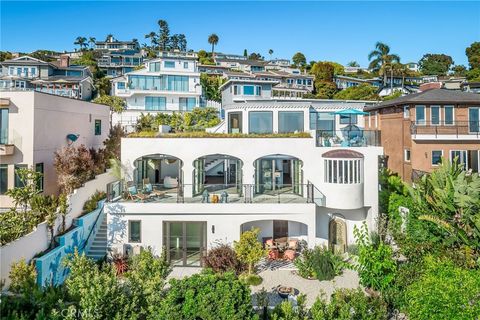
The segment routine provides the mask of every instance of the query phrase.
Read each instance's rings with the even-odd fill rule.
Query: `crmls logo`
[[[97,310],[89,310],[91,309],[83,310],[78,310],[74,308],[70,308],[66,309],[63,309],[60,314],[64,318],[73,318],[80,319],[87,318],[85,319],[92,318],[99,318],[99,314],[98,314]]]

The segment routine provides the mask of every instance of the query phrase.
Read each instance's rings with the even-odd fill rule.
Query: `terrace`
[[[439,139],[463,139],[468,140],[473,139],[475,140],[480,138],[480,121],[455,121],[450,122],[440,121],[419,121],[415,122],[411,122],[410,127],[411,135],[412,133],[414,139],[432,139],[430,138]]]

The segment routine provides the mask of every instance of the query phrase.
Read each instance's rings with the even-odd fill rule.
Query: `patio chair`
[[[146,194],[151,195],[149,196],[161,197],[165,195],[165,192],[160,191],[153,188],[152,184],[148,183],[147,183],[144,190]]]
[[[275,249],[277,248],[274,243],[273,239],[270,238],[265,241],[265,248],[269,250],[271,249]]]
[[[298,249],[298,240],[296,239],[290,239],[288,242],[288,249],[295,251],[299,250]]]
[[[141,200],[139,201],[144,201],[148,199],[149,197],[148,195],[141,193],[139,193],[136,186],[129,186],[127,190],[127,199],[131,199],[132,201]]]
[[[296,254],[294,250],[289,249],[285,250],[285,251],[283,256],[285,260],[293,261],[295,258]]]
[[[278,260],[280,255],[279,251],[276,249],[271,249],[270,251],[269,249],[268,256],[268,260],[272,261],[273,260]]]

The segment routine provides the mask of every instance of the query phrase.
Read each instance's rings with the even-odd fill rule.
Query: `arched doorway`
[[[183,163],[179,158],[164,154],[152,154],[143,156],[135,160],[134,163],[133,182],[138,186],[143,187],[145,183],[150,183],[160,188],[171,189],[180,187],[183,179],[182,169]]]
[[[337,217],[334,218],[329,221],[329,247],[333,252],[340,253],[345,253],[347,245],[347,230],[345,221]]]
[[[254,194],[265,194],[290,191],[294,194],[302,196],[303,194],[303,171],[302,169],[303,163],[299,158],[287,155],[278,154],[262,157],[256,160],[254,164],[255,168],[255,183]]]
[[[241,160],[235,157],[223,154],[215,154],[211,155],[207,155],[196,159],[193,164],[194,168],[193,177],[193,196],[200,195],[205,190],[212,192],[225,191],[229,193],[235,192],[241,196],[242,192],[242,170],[243,164]]]

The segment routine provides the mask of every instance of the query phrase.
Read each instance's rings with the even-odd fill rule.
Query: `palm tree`
[[[150,39],[152,49],[155,45],[156,45],[158,44],[157,39],[157,35],[156,33],[152,31],[153,32],[149,32],[151,33],[145,35],[146,40],[147,39]]]
[[[367,59],[372,60],[370,63],[369,68],[379,73],[384,78],[383,83],[385,87],[387,80],[387,70],[391,68],[392,63],[400,63],[400,57],[395,54],[390,54],[390,47],[382,42],[377,42],[375,46],[375,50],[371,51]]]
[[[270,61],[272,58],[272,54],[274,53],[273,49],[269,49],[268,53],[269,53],[270,57]]]
[[[94,37],[89,37],[88,42],[93,49],[94,44],[95,46],[96,38]]]
[[[347,66],[352,67],[360,67],[360,66],[357,61],[350,61],[347,65]]]
[[[214,55],[214,46],[218,44],[219,38],[214,32],[213,34],[209,35],[208,39],[208,43],[212,45],[212,58]]]
[[[84,45],[86,48],[87,44],[87,39],[86,37],[78,36],[75,41],[74,44],[79,46],[81,51],[82,50],[83,50]]]
[[[403,91],[405,79],[405,76],[408,76],[410,72],[406,64],[402,64],[402,63],[397,62],[392,64],[392,73],[396,75],[402,76],[402,93]],[[392,82],[393,84],[393,80],[392,78]]]

